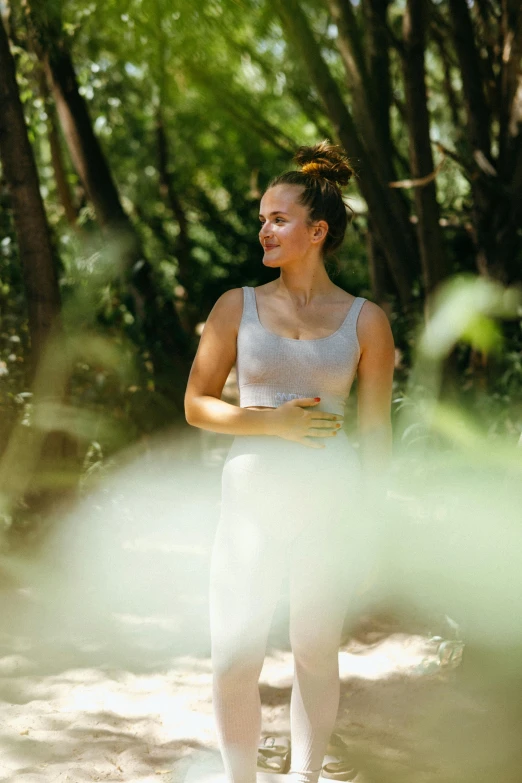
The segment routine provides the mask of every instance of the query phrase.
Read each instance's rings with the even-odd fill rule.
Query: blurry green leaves
[[[506,288],[499,283],[482,277],[468,275],[455,277],[447,281],[436,293],[431,304],[431,315],[416,342],[417,346],[406,393],[397,400],[398,428],[403,446],[407,448],[423,446],[424,450],[450,445],[467,451],[469,460],[491,460],[492,464],[508,465],[515,459],[510,435],[504,444],[499,436],[493,445],[490,432],[496,431],[494,407],[489,417],[483,405],[479,418],[464,407],[460,399],[449,400],[440,398],[444,373],[448,371],[447,363],[455,362],[455,348],[467,344],[474,352],[480,352],[484,361],[505,360],[504,351],[505,339],[500,321],[522,319],[522,290],[516,287]],[[511,373],[515,372],[515,362],[510,361]],[[516,409],[513,418],[517,421]],[[450,371],[456,373],[454,365]]]
[[[448,355],[458,340],[462,340],[469,343],[472,347],[487,354],[500,351],[503,345],[502,333],[494,318],[512,318],[522,315],[522,290],[515,288],[504,289],[498,282],[470,275],[456,277],[447,282],[437,293],[433,303],[433,314],[426,326],[419,343],[419,354],[436,360]]]
[[[473,349],[480,351],[485,354],[495,353],[499,353],[504,345],[504,339],[500,327],[492,319],[480,314],[476,314],[469,322],[467,326],[462,332],[461,339],[469,343]]]

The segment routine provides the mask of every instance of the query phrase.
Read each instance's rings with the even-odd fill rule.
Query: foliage
[[[53,8],[61,11],[61,39],[71,51],[81,89],[126,210],[138,230],[146,256],[153,264],[158,299],[173,299],[196,348],[198,327],[220,294],[231,287],[267,282],[274,274],[262,266],[258,237],[258,201],[269,179],[289,167],[295,147],[335,134],[314,85],[310,82],[270,2],[261,0],[210,0],[204,4],[185,0],[66,0]],[[137,333],[130,313],[115,291],[110,262],[88,197],[61,138],[67,179],[78,216],[74,226],[68,222],[57,188],[50,145],[51,97],[41,94],[40,63],[29,43],[28,31],[18,16],[15,46],[19,86],[59,265],[65,324],[70,337],[86,332],[109,347],[108,352],[77,360],[69,387],[71,404],[119,424],[114,430],[94,424],[84,444],[84,456],[95,442],[98,454],[108,455],[162,425],[171,414],[155,388],[149,352]],[[435,162],[446,156],[436,181],[445,245],[452,274],[475,273],[476,263],[471,222],[475,205],[470,174],[466,167],[465,111],[459,96],[461,82],[444,4],[433,2],[426,55],[428,97]],[[501,328],[486,316],[472,320],[455,341],[454,358],[460,398],[478,420],[486,421],[489,435],[521,432],[522,420],[520,405],[522,339],[519,313]],[[23,370],[29,345],[23,284],[6,192],[2,191],[0,217],[0,397],[3,441],[29,400]],[[372,297],[366,250],[367,209],[354,180],[346,196],[356,212],[345,243],[331,269],[332,280],[354,294]],[[400,357],[396,378],[396,398],[405,406],[409,394],[408,381],[422,318],[422,288],[419,268],[414,286],[414,312],[404,314],[394,302],[391,318]],[[301,3],[323,54],[349,106],[354,98],[337,46],[337,31],[325,2],[313,0]],[[400,47],[390,47],[392,88],[391,126],[398,177],[410,177]],[[157,129],[163,121],[168,143],[167,173],[187,221],[190,244],[188,270],[180,256],[180,224],[163,189]],[[390,3],[389,32],[392,39],[400,39],[404,2]],[[353,3],[363,33],[361,4]],[[451,84],[458,102],[453,107],[447,84]],[[412,190],[405,190],[405,200],[412,210]]]

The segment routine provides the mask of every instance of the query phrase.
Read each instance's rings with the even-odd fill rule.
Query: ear
[[[321,220],[312,225],[312,239],[311,241],[315,243],[320,242],[327,236],[329,228],[328,224],[325,220]]]

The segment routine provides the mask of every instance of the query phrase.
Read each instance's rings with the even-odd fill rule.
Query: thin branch
[[[403,188],[424,187],[435,180],[444,165],[445,159],[444,153],[442,158],[434,170],[427,175],[420,178],[411,179],[407,179],[399,181],[389,182],[388,184],[390,188]]]

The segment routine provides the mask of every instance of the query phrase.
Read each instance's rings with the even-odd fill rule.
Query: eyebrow
[[[272,216],[278,214],[282,214],[286,215],[290,214],[283,211],[279,210],[277,211],[275,211],[271,212],[269,216]],[[260,213],[259,212],[259,217],[263,217],[264,216]]]

